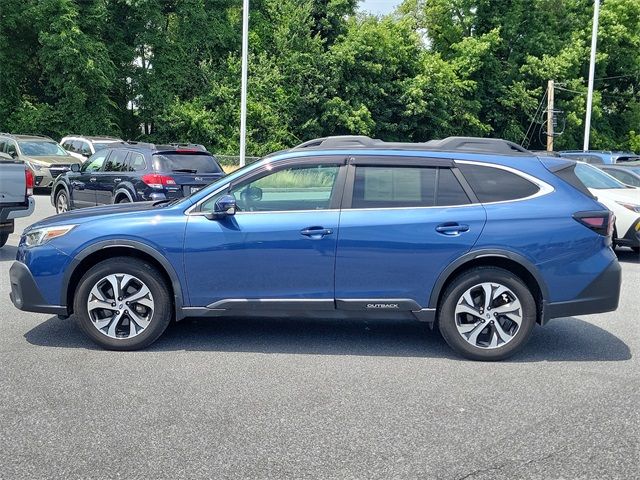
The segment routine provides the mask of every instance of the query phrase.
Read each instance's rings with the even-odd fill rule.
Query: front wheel
[[[530,336],[536,320],[536,304],[532,294],[520,278],[506,270],[492,267],[478,267],[464,273],[455,279],[445,292],[440,306],[438,319],[440,332],[451,347],[458,353],[470,359],[490,361],[501,360],[511,356],[524,345]]]
[[[59,214],[69,211],[69,198],[67,193],[63,188],[56,194],[55,201],[56,213]]]
[[[81,329],[91,340],[107,349],[118,350],[134,350],[143,348],[154,342],[165,330],[173,317],[170,292],[160,272],[148,263],[131,257],[118,257],[101,262],[94,266],[80,280],[74,300],[74,313]]]

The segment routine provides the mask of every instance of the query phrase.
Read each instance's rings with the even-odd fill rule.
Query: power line
[[[548,87],[545,91],[536,111],[529,126],[521,143],[521,146],[525,147],[524,146],[525,141],[528,139],[529,133],[534,123],[536,123],[541,107],[543,106],[545,101],[548,94]]]

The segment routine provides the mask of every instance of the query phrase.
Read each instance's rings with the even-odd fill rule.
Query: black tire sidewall
[[[81,330],[94,342],[105,348],[113,350],[134,350],[143,348],[154,342],[165,330],[173,317],[172,304],[169,290],[160,273],[149,263],[133,258],[118,257],[106,260],[89,269],[79,282],[74,296],[74,315]],[[113,339],[99,332],[93,325],[87,310],[87,303],[91,289],[101,279],[108,275],[121,273],[132,275],[144,282],[151,292],[154,302],[154,312],[149,325],[142,333],[130,339]]]
[[[4,246],[7,242],[9,237],[9,233],[0,233],[0,248]]]
[[[535,300],[529,289],[519,277],[505,269],[490,267],[478,267],[462,274],[452,281],[442,298],[439,310],[438,323],[440,332],[451,348],[464,357],[475,360],[493,361],[505,359],[518,351],[528,340],[536,323],[537,309]],[[455,321],[455,311],[456,303],[467,289],[484,282],[493,282],[502,284],[514,292],[520,301],[522,308],[523,320],[515,338],[505,345],[494,349],[484,349],[470,345],[458,332]]]
[[[55,199],[55,206],[56,212],[57,214],[61,213],[58,209],[58,201],[60,196],[63,195],[67,198],[67,211],[71,210],[70,205],[70,201],[69,196],[64,189],[62,189],[56,194]]]

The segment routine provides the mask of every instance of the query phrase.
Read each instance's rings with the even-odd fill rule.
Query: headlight
[[[637,213],[640,213],[640,205],[633,204],[629,203],[621,202],[615,202],[622,206],[628,209]]]
[[[38,246],[42,245],[50,240],[63,236],[73,229],[77,225],[66,225],[64,226],[48,227],[35,229],[29,232],[25,236],[25,244],[29,247]]]
[[[28,166],[33,170],[35,171],[39,171],[43,169],[47,165],[38,163],[31,161],[27,161]]]

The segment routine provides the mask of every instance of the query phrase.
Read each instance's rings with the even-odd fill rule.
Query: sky
[[[363,0],[360,8],[375,14],[386,14],[391,12],[396,6],[400,4],[402,0]]]

